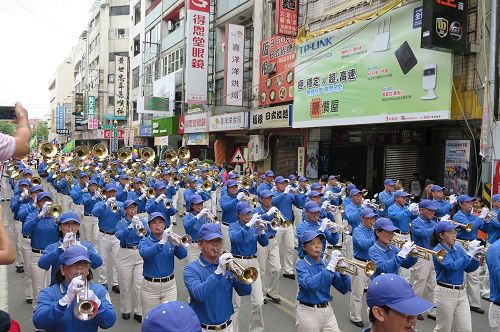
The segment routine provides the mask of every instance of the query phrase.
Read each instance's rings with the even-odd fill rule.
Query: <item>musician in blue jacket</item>
[[[168,226],[166,227],[170,227],[171,221],[171,217],[174,217],[177,211],[174,206],[172,200],[166,195],[166,191],[167,185],[164,181],[157,181],[153,187],[155,191],[155,197],[149,198],[146,204],[146,212],[149,214],[156,212],[162,213]]]
[[[91,282],[92,278],[92,273],[90,270],[90,260],[88,252],[84,247],[77,245],[69,247],[61,256],[62,265],[56,277],[56,284],[42,290],[40,294],[39,302],[33,314],[32,320],[35,328],[55,332],[87,332],[98,331],[99,327],[105,329],[112,327],[116,321],[116,317],[109,295],[104,287],[98,284]],[[95,314],[94,318],[86,321],[80,320],[75,316],[74,312],[77,296],[85,296],[95,304]],[[88,292],[85,291],[85,284],[88,284]]]
[[[386,179],[384,182],[384,191],[380,192],[378,196],[379,203],[384,207],[384,209],[380,214],[380,216],[385,217],[389,216],[388,215],[388,209],[395,201],[394,195],[395,187],[396,183],[391,179]]]

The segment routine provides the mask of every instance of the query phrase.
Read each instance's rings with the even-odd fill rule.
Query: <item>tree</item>
[[[44,121],[38,121],[35,126],[33,130],[33,136],[37,136],[39,140],[42,140],[47,141],[49,132],[48,130],[47,123]]]
[[[0,121],[0,132],[5,134],[12,135],[15,129],[15,125],[13,123],[6,121]]]

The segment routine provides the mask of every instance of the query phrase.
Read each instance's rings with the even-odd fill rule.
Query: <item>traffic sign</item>
[[[237,164],[242,164],[246,163],[246,161],[243,155],[242,151],[240,147],[238,147],[230,161],[230,163]]]

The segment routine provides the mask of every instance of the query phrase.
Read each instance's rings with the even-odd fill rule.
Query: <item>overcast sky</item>
[[[0,40],[2,44],[0,55],[0,105],[12,105],[17,101],[21,101],[26,107],[31,118],[37,117],[44,119],[49,112],[49,96],[48,85],[51,78],[57,68],[70,53],[73,46],[78,42],[78,38],[81,32],[86,29],[90,9],[95,0],[1,0],[0,21]]]

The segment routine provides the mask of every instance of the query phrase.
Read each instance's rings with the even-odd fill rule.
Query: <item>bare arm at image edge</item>
[[[16,102],[16,121],[17,125],[13,136],[2,134],[0,132],[0,161],[4,161],[14,157],[15,158],[20,158],[28,154],[29,150],[29,142],[31,138],[32,132],[29,124],[27,111],[20,102]]]
[[[15,259],[15,253],[13,245],[9,236],[5,228],[3,221],[3,210],[0,205],[0,265],[6,265],[14,263]]]

